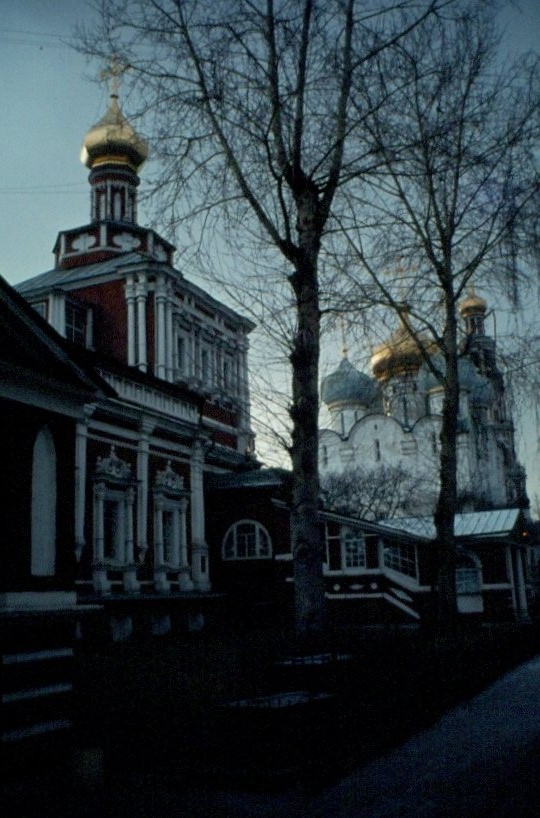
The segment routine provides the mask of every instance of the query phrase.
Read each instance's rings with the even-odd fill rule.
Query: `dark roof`
[[[257,326],[251,321],[216,299],[204,290],[185,278],[182,273],[165,262],[160,262],[142,252],[129,252],[102,261],[70,268],[56,268],[40,274],[17,285],[16,290],[27,298],[32,299],[45,294],[57,288],[61,289],[70,286],[84,286],[85,282],[101,277],[105,278],[120,274],[123,269],[134,265],[145,264],[154,269],[161,268],[177,276],[185,290],[199,299],[206,306],[224,314],[232,321],[243,326],[249,333]]]
[[[110,389],[100,376],[79,357],[76,350],[64,339],[0,276],[0,361],[6,371],[10,371],[16,380],[18,373],[33,371],[90,395],[110,393]]]
[[[290,480],[291,473],[285,469],[273,468],[252,468],[241,472],[216,475],[209,475],[206,479],[206,487],[210,490],[227,490],[251,488],[254,489],[269,488],[273,487],[278,488],[284,488]]]

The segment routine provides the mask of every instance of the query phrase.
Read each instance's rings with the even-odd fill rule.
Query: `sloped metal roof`
[[[507,535],[512,532],[517,522],[521,510],[514,508],[495,510],[462,513],[455,515],[454,532],[456,537],[479,536],[491,536],[497,534],[503,534]],[[429,539],[433,539],[436,534],[435,526],[433,517],[419,517],[415,518],[396,518],[378,521],[385,527],[399,530]]]
[[[224,315],[236,323],[240,323],[248,332],[253,330],[256,326],[252,321],[217,299],[197,285],[184,277],[183,273],[165,262],[159,262],[140,252],[121,253],[117,256],[102,261],[69,268],[56,268],[43,273],[16,285],[15,290],[28,299],[68,285],[80,285],[97,277],[113,275],[120,269],[133,264],[142,263],[166,267],[169,272],[175,274],[181,279],[183,289],[202,301],[202,303]]]
[[[134,253],[122,254],[103,261],[71,268],[56,268],[33,277],[16,285],[16,290],[23,295],[33,294],[43,289],[48,290],[55,287],[75,282],[79,283],[97,276],[113,273],[120,267],[148,259],[144,254]]]

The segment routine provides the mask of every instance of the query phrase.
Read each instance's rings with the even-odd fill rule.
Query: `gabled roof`
[[[17,285],[16,290],[23,296],[33,296],[42,292],[48,292],[52,289],[74,283],[83,282],[97,277],[110,275],[117,272],[118,268],[131,264],[151,260],[143,254],[134,252],[125,254],[103,261],[72,268],[55,268],[33,277]]]
[[[72,289],[85,286],[85,282],[90,282],[97,278],[107,278],[121,273],[124,269],[138,265],[145,265],[155,270],[160,268],[170,274],[175,274],[182,283],[182,288],[201,302],[207,307],[226,316],[232,321],[240,325],[248,332],[252,331],[256,325],[251,321],[210,295],[204,290],[184,277],[182,273],[165,262],[159,262],[143,253],[139,252],[122,253],[122,254],[102,261],[69,268],[55,268],[38,275],[21,283],[16,286],[17,291],[27,298],[32,299],[44,295],[57,288],[61,289],[65,287]]]
[[[489,537],[496,535],[508,535],[514,530],[520,514],[519,508],[461,513],[455,515],[454,532],[455,537],[468,537],[472,536]],[[413,517],[409,518],[394,518],[380,521],[380,524],[388,528],[396,529],[428,539],[435,539],[436,531],[433,517]]]
[[[57,385],[77,390],[89,396],[111,392],[109,387],[92,369],[79,360],[76,352],[0,275],[0,363],[6,380],[14,382],[34,371],[38,377],[47,379],[50,386]],[[28,388],[37,385],[27,381]]]

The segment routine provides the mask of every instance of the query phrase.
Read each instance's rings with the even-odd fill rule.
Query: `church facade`
[[[69,413],[51,394],[48,408],[64,420],[44,418],[5,437],[6,461],[16,465],[19,440],[34,451],[25,473],[32,487],[23,510],[32,525],[18,549],[20,568],[5,593],[64,585],[81,601],[107,605],[119,639],[130,635],[135,607],[145,607],[156,633],[169,627],[171,604],[186,618],[207,605],[214,592],[242,598],[247,588],[276,589],[275,599],[293,588],[288,499],[254,459],[248,379],[248,339],[254,325],[190,281],[173,264],[173,247],[154,231],[137,224],[138,172],[147,156],[147,145],[125,118],[113,92],[106,115],[84,137],[83,159],[89,170],[90,222],[61,232],[54,245],[55,268],[20,284],[13,305],[48,343],[50,356],[33,362],[34,374],[24,378],[24,389],[39,409],[47,399],[59,361],[70,360],[62,372],[72,385]],[[373,354],[373,378],[356,371],[347,358],[322,383],[322,397],[330,412],[331,428],[320,432],[321,476],[366,464],[404,463],[436,486],[441,390],[401,329]],[[468,340],[460,366],[459,470],[462,495],[474,509],[524,507],[523,471],[515,459],[512,422],[505,409],[504,384],[496,365],[494,341],[485,332],[486,303],[473,294],[460,306]],[[429,593],[429,539],[416,532],[372,529],[355,514],[337,514],[328,508],[320,513],[326,550],[327,597],[339,605],[376,598],[416,618],[423,614],[415,596]],[[520,616],[525,605],[521,564],[510,556],[524,547],[520,539],[505,542],[489,591],[498,591],[491,609]],[[478,577],[491,558],[484,553],[462,568]],[[22,371],[16,359],[9,363],[16,381]],[[431,513],[429,495],[425,509],[417,505],[413,514]],[[513,536],[519,527],[517,516],[506,533]],[[40,556],[36,545],[45,537],[48,546]],[[243,569],[260,573],[260,584]],[[13,418],[23,411],[10,405]]]
[[[345,355],[338,368],[321,381],[321,397],[330,417],[329,427],[321,430],[319,440],[319,458],[322,482],[330,475],[354,475],[355,468],[375,479],[378,473],[403,477],[404,495],[396,509],[400,516],[433,513],[438,491],[440,460],[440,436],[443,389],[405,326],[401,326],[386,342],[375,349],[371,358],[372,376],[356,370]],[[486,332],[487,303],[472,290],[459,306],[464,339],[458,364],[460,385],[457,448],[458,501],[461,511],[468,511],[527,506],[524,470],[516,458],[513,421],[507,406],[504,379],[497,365],[495,340]],[[444,374],[444,359],[433,347],[430,354],[435,367]],[[426,350],[430,349],[429,342],[423,339]]]
[[[54,247],[55,268],[18,285],[18,291],[42,318],[51,325],[102,384],[102,390],[87,400],[76,421],[73,458],[73,529],[68,533],[77,568],[77,588],[80,596],[152,593],[209,592],[211,583],[205,528],[204,476],[248,467],[253,464],[248,378],[248,337],[254,325],[188,280],[173,264],[173,247],[154,231],[137,224],[138,172],[147,156],[147,145],[125,118],[113,92],[106,115],[85,135],[82,158],[89,170],[90,223],[60,232]]]

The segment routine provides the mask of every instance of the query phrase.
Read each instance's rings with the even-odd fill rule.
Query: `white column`
[[[178,507],[174,507],[172,511],[173,518],[173,522],[171,563],[177,569],[180,565],[180,515]]]
[[[125,499],[125,521],[126,525],[125,538],[125,562],[130,565],[134,564],[134,551],[133,528],[133,517],[134,491],[133,487],[126,490]]]
[[[218,358],[217,339],[215,333],[213,333],[212,344],[210,350],[210,383],[212,390],[217,391],[219,388],[220,379]]]
[[[84,406],[85,420],[77,422],[76,427],[75,452],[75,502],[74,517],[75,539],[75,551],[77,562],[79,562],[85,545],[84,527],[85,523],[86,501],[87,457],[88,420],[94,410],[95,406]]]
[[[193,325],[191,325],[189,333],[189,345],[188,368],[188,376],[191,378],[196,378],[197,374],[196,369],[196,354],[195,331]]]
[[[250,400],[249,385],[248,362],[248,341],[245,339],[242,352],[242,396],[243,418],[246,429],[249,428],[250,414]]]
[[[165,379],[167,375],[166,366],[166,284],[164,276],[160,276],[156,284],[155,298],[156,306],[155,322],[156,342],[156,362],[155,373],[157,377]]]
[[[125,292],[127,307],[127,362],[129,366],[135,366],[137,357],[136,348],[136,300],[135,285],[133,276],[128,276],[126,283]]]
[[[238,446],[239,450],[245,452],[252,444],[253,435],[250,424],[250,401],[248,371],[248,361],[247,357],[248,343],[247,338],[243,338],[239,346],[240,365],[239,396],[239,429]]]
[[[143,563],[148,547],[147,537],[148,519],[148,473],[149,451],[149,436],[154,428],[154,423],[145,419],[141,423],[139,432],[140,434],[138,445],[137,458],[137,476],[138,484],[137,507],[137,544],[139,560]]]
[[[191,510],[192,562],[192,579],[197,590],[206,591],[210,590],[208,558],[208,547],[205,541],[205,515],[203,481],[204,445],[201,440],[197,440],[193,443],[190,465]]]
[[[168,591],[170,586],[167,577],[164,556],[163,523],[163,514],[164,502],[163,497],[158,495],[154,500],[154,580],[156,591]]]
[[[159,496],[154,499],[155,506],[154,525],[154,553],[155,565],[158,567],[164,565],[164,553],[163,530],[163,498]]]
[[[101,483],[97,483],[94,488],[94,561],[101,565],[104,561],[104,508],[105,486]]]
[[[94,515],[93,519],[94,525],[93,550],[93,582],[95,591],[99,593],[108,592],[111,587],[107,577],[107,570],[104,564],[104,511],[105,487],[105,483],[98,483],[94,485]]]
[[[134,556],[133,514],[133,508],[135,496],[135,490],[131,487],[125,492],[125,557],[126,567],[123,575],[124,589],[129,592],[138,591],[140,587],[137,577],[137,571]]]
[[[137,364],[138,368],[145,372],[147,371],[147,350],[146,327],[146,310],[147,288],[146,280],[144,275],[139,275],[136,287],[137,311],[137,337],[138,341],[137,348]]]
[[[201,333],[200,329],[196,326],[194,334],[194,357],[195,367],[194,376],[202,382],[202,354]]]
[[[242,371],[241,350],[241,346],[237,344],[236,351],[234,360],[235,372],[234,385],[235,389],[235,393],[236,397],[241,398]]]
[[[174,380],[174,340],[173,317],[173,305],[172,296],[169,292],[165,305],[166,321],[166,332],[165,349],[166,367],[167,371],[166,376],[167,380],[171,382]]]
[[[186,514],[188,503],[187,499],[183,498],[179,504],[179,535],[180,549],[179,560],[180,564],[179,583],[179,589],[182,591],[192,591],[194,586],[190,574],[190,570],[188,558],[187,529],[186,522]]]
[[[522,549],[517,548],[515,552],[516,578],[517,610],[518,617],[521,619],[528,618],[529,614],[528,609],[526,589],[523,565],[523,560]]]
[[[517,594],[515,576],[512,552],[512,547],[507,544],[506,551],[506,568],[509,581],[511,585],[512,607],[517,617],[518,611]]]

